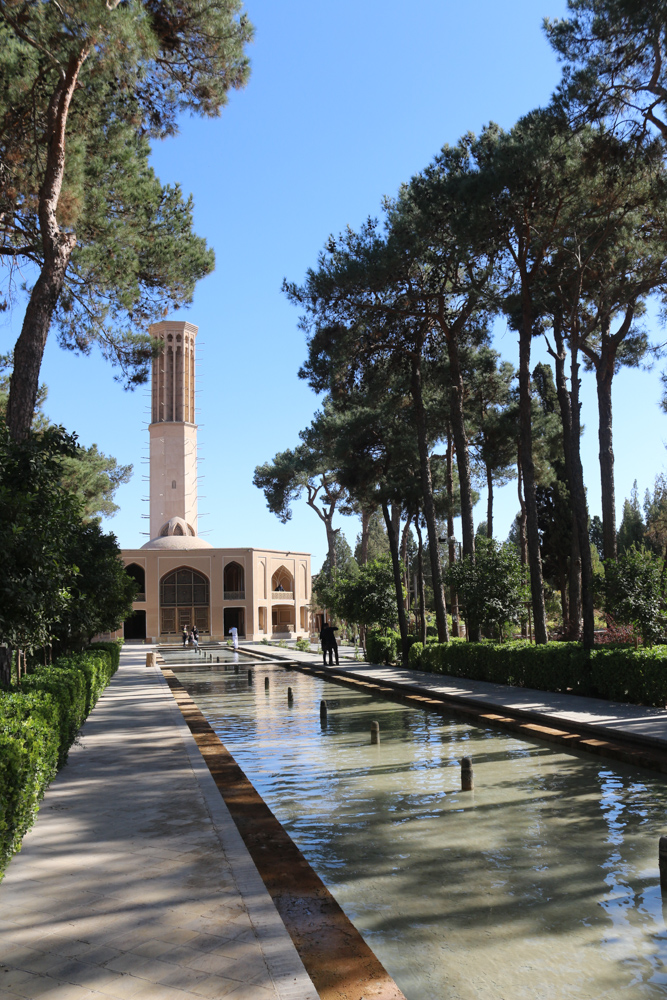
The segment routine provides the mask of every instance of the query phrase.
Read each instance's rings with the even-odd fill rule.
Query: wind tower
[[[161,348],[152,365],[152,410],[149,428],[150,442],[150,539],[149,545],[162,538],[169,547],[196,547],[209,545],[197,536],[197,427],[195,421],[195,343],[198,327],[188,322],[165,321],[150,326],[151,335],[161,342]]]

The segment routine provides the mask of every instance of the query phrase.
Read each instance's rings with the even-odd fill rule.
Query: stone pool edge
[[[403,994],[262,798],[170,668],[158,662],[164,678],[224,802],[290,936],[305,968],[322,1000],[406,1000]]]
[[[473,703],[462,697],[429,691],[417,685],[386,679],[378,681],[352,674],[350,669],[326,668],[284,658],[279,661],[283,667],[325,680],[337,682],[364,691],[399,701],[411,707],[456,714],[479,723],[491,725],[517,733],[527,738],[536,739],[666,774],[667,770],[667,750],[657,746],[648,746],[646,738],[628,736],[623,739],[607,739],[591,732],[592,727],[558,718],[557,724],[544,719],[542,714],[510,710],[487,703]]]

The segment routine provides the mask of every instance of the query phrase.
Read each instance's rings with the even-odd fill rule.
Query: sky
[[[178,136],[155,145],[151,161],[159,177],[194,195],[194,228],[216,250],[216,271],[197,286],[192,306],[172,315],[198,325],[197,372],[200,473],[199,532],[215,546],[251,546],[312,552],[315,571],[327,552],[323,525],[302,500],[294,505],[292,519],[284,526],[266,508],[264,496],[252,483],[254,467],[298,443],[298,432],[310,423],[319,399],[296,374],[307,353],[296,310],[280,291],[283,278],[300,281],[330,234],[379,214],[382,200],[429,163],[441,147],[493,120],[509,129],[520,115],[546,103],[560,76],[559,65],[542,32],[542,18],[564,15],[566,0],[467,0],[334,0],[280,0],[247,0],[247,12],[257,31],[249,52],[253,68],[247,88],[234,94],[218,120],[183,119]],[[138,547],[148,539],[148,393],[144,388],[128,394],[113,378],[113,369],[97,354],[82,358],[61,349],[49,338],[41,373],[50,393],[45,408],[50,418],[134,469],[133,478],[116,493],[121,510],[104,524],[125,548]],[[667,418],[658,407],[661,391],[659,362],[652,371],[623,370],[614,381],[614,422],[618,516],[636,478],[641,496],[666,464]],[[582,387],[584,432],[582,450],[591,514],[600,513],[596,398],[594,376],[584,373]],[[497,492],[495,535],[505,539],[517,510],[516,483]],[[11,349],[20,329],[22,311],[18,305],[0,325],[0,353]],[[505,359],[517,363],[516,334],[499,323],[493,344]],[[353,548],[360,527],[356,518],[342,518],[337,521]],[[667,339],[655,318],[649,323],[654,340]],[[476,524],[485,518],[485,491],[475,511]],[[535,362],[546,358],[536,343]]]

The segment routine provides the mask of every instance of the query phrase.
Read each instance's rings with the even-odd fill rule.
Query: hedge
[[[366,655],[369,662],[379,664],[385,664],[390,663],[396,660],[397,650],[396,636],[392,631],[385,635],[372,631],[368,631],[366,638]]]
[[[65,763],[69,749],[87,715],[117,669],[120,651],[117,643],[92,646],[86,652],[58,658],[52,666],[39,666],[22,678],[20,690],[0,691],[0,877],[13,854],[20,849],[22,838],[33,824],[41,800],[57,769]]]
[[[387,664],[398,661],[401,655],[401,641],[400,632],[388,630],[386,634],[373,630],[369,630],[366,637],[366,655],[369,662],[379,664]],[[407,636],[409,651],[417,642],[417,637],[411,634]]]
[[[453,676],[539,690],[574,693],[633,703],[663,707],[667,699],[667,646],[655,646],[651,648],[597,648],[587,653],[578,643],[556,642],[534,645],[526,641],[498,644],[489,643],[451,642],[447,644],[430,644],[420,650],[416,644],[410,651],[410,667],[416,669]]]

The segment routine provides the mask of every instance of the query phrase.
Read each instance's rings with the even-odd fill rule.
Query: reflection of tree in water
[[[246,773],[409,997],[482,996],[536,996],[535,985],[551,983],[552,996],[588,997],[637,980],[650,997],[654,958],[665,943],[653,937],[662,926],[655,856],[667,794],[657,777],[581,754],[569,754],[453,718],[414,709],[272,667],[262,668],[250,693],[245,677],[229,673],[204,689],[181,678]],[[464,754],[474,758],[476,792],[461,794],[459,762]],[[380,722],[382,744],[372,750],[368,744],[371,720]],[[319,700],[325,696],[329,709],[326,733],[319,726]],[[265,699],[261,672],[271,672],[271,699]],[[295,688],[295,710],[286,711],[286,685]]]

